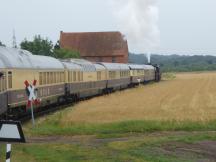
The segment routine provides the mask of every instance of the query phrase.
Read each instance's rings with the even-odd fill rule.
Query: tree
[[[0,46],[6,47],[6,45],[4,45],[0,40]]]
[[[78,51],[66,49],[54,49],[54,57],[57,58],[63,59],[72,58],[80,58],[80,53]]]
[[[26,38],[25,40],[21,42],[20,47],[21,45],[21,49],[24,49],[29,51],[36,55],[42,55],[49,56],[53,56],[53,45],[52,41],[48,40],[48,38],[45,39],[40,36],[41,35],[36,35],[33,40],[34,41],[28,41]]]
[[[74,50],[64,49],[62,49],[61,50],[59,40],[54,46],[52,42],[53,41],[51,41],[46,38],[47,39],[42,38],[40,35],[36,35],[33,40],[34,41],[28,41],[26,38],[25,40],[21,42],[20,47],[21,45],[21,49],[24,49],[29,51],[36,55],[42,55],[49,56],[62,59],[71,58],[79,58],[80,56],[79,52]]]

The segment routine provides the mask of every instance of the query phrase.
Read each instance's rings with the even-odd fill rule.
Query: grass
[[[176,78],[176,74],[172,73],[163,73],[162,75],[162,79],[165,80],[171,80]]]
[[[176,78],[174,79],[152,84],[114,93],[110,95],[106,95],[94,98],[86,101],[80,102],[74,106],[63,111],[55,116],[62,125],[71,125],[71,123],[90,123],[94,124],[109,123],[125,121],[143,120],[150,121],[170,121],[174,120],[179,121],[192,121],[205,122],[211,120],[216,120],[216,88],[215,84],[216,80],[216,73],[182,73],[176,74]],[[54,118],[50,117],[54,120]]]
[[[187,154],[178,154],[174,151],[177,146],[173,145],[173,151],[167,152],[166,147],[167,144],[174,143],[192,144],[199,141],[208,140],[216,140],[216,133],[201,133],[197,135],[190,135],[190,134],[178,136],[171,135],[167,136],[146,136],[145,138],[129,139],[126,141],[108,141],[104,143],[100,143],[98,144],[92,143],[66,144],[59,144],[55,143],[49,144],[26,144],[16,145],[18,144],[12,146],[12,161],[21,162],[27,161],[36,162],[82,162],[86,161],[95,162],[99,162],[103,161],[108,162],[122,162],[126,161],[141,162],[183,162],[191,162],[199,160],[203,156],[198,154],[191,152]],[[1,155],[1,160],[3,160]]]
[[[126,121],[113,123],[97,124],[75,124],[67,125],[63,126],[57,122],[52,122],[52,120],[48,121],[37,125],[36,126],[33,130],[31,127],[25,128],[25,133],[31,135],[31,136],[46,135],[46,136],[53,135],[65,135],[69,136],[74,135],[98,135],[96,136],[105,138],[106,137],[121,136],[125,134],[132,133],[141,133],[161,131],[212,131],[216,130],[216,121],[202,122],[198,122],[186,121],[182,122],[174,121]]]
[[[166,81],[157,84],[153,84],[115,93],[110,95],[94,98],[90,100],[79,103],[75,106],[42,118],[37,119],[35,128],[33,130],[30,122],[24,126],[25,135],[29,137],[70,136],[77,136],[84,135],[84,141],[83,138],[77,143],[60,143],[53,141],[44,144],[34,143],[30,143],[23,145],[14,145],[13,157],[12,161],[52,162],[81,161],[91,161],[95,162],[106,161],[126,162],[124,161],[142,162],[190,162],[197,161],[203,158],[207,159],[210,157],[202,157],[206,154],[198,154],[192,151],[186,152],[175,152],[179,148],[183,148],[187,144],[196,150],[197,142],[208,141],[216,141],[216,87],[214,83],[216,80],[216,73],[181,73],[179,74],[165,74]],[[91,141],[92,138],[99,139],[104,142]],[[167,147],[172,149],[166,149]]]

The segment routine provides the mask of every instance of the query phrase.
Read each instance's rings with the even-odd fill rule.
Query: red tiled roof
[[[71,49],[79,51],[82,57],[84,57],[89,56],[87,57],[96,56],[120,56],[122,55],[127,56],[128,54],[128,45],[126,40],[125,40],[123,35],[119,32],[94,32],[74,33],[69,33],[61,32],[60,35],[60,44],[61,48],[64,48]]]

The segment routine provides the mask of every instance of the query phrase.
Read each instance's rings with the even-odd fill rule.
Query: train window
[[[109,78],[112,78],[112,73],[113,72],[109,71]]]
[[[73,80],[73,72],[71,70],[70,75],[70,82],[74,81]]]
[[[50,72],[50,84],[53,84],[53,72]]]
[[[42,82],[43,85],[46,84],[46,74],[47,73],[43,72],[43,82],[42,80],[43,84]]]
[[[73,81],[76,82],[76,72],[73,72]]]
[[[101,80],[101,71],[98,71],[97,74],[97,79],[98,81]]]
[[[60,72],[60,83],[61,83],[63,79],[62,76],[62,72]]]
[[[56,83],[59,83],[59,72],[56,72]]]
[[[10,70],[8,73],[8,87],[9,89],[12,88],[12,72]]]
[[[64,72],[60,73],[62,74],[62,82],[65,82],[65,79]]]
[[[57,83],[56,78],[56,72],[53,73],[54,77],[53,75],[54,81],[54,83]]]
[[[68,71],[68,82],[71,82],[71,73],[72,72]]]
[[[50,74],[51,73],[47,72],[47,83],[45,84],[50,84]]]
[[[55,72],[52,72],[52,84],[55,84]]]
[[[2,81],[3,81],[0,77],[0,92],[4,91],[3,90],[3,88]]]
[[[53,84],[53,72],[50,72],[50,84]]]
[[[81,79],[81,76],[79,71],[78,73],[78,81],[82,80]]]
[[[4,91],[5,89],[6,91],[6,83],[5,74],[2,72],[0,72],[1,73],[0,80],[0,92]]]
[[[39,85],[42,85],[42,72],[40,72],[39,75]]]
[[[115,79],[116,77],[116,72],[114,71],[109,71],[109,78],[111,79]],[[121,71],[120,73],[120,77],[122,75]]]

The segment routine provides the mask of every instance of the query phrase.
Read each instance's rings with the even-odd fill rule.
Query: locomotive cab
[[[155,81],[158,82],[161,80],[161,71],[159,65],[154,65],[155,69]]]

